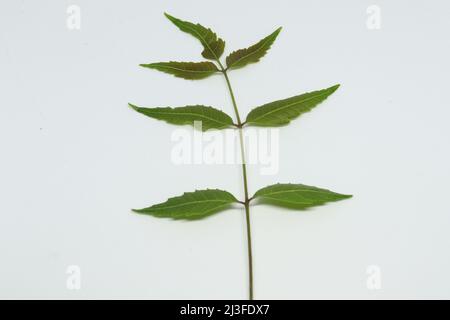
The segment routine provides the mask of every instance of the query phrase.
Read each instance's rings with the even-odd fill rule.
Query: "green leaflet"
[[[268,51],[280,32],[282,28],[280,27],[274,32],[257,43],[253,45],[248,48],[238,50],[233,52],[227,56],[226,61],[227,65],[227,69],[231,69],[240,68],[250,63],[255,63],[259,61]]]
[[[150,207],[142,209],[133,209],[134,212],[151,215],[156,217],[160,217],[178,219],[199,219],[223,210],[227,208],[231,204],[239,201],[230,193],[226,191],[215,189],[208,189],[206,190],[197,190],[194,192],[187,192],[180,196],[168,199],[166,202],[154,205]]]
[[[233,120],[225,113],[217,109],[207,106],[196,105],[172,108],[168,107],[146,108],[142,108],[129,103],[129,106],[138,112],[150,117],[160,120],[162,120],[172,124],[179,125],[189,124],[194,126],[194,121],[201,121],[202,131],[205,131],[209,129],[223,129],[233,125]]]
[[[336,85],[326,89],[302,94],[282,100],[275,101],[256,108],[254,109],[247,115],[246,122],[251,125],[262,126],[278,126],[287,124],[292,120],[296,118],[301,114],[309,111],[323,101],[340,87]]]
[[[297,209],[302,209],[323,204],[327,202],[336,201],[353,197],[350,195],[346,195],[333,192],[332,191],[302,184],[277,184],[268,186],[259,190],[255,193],[254,198],[259,198],[270,204]]]
[[[217,36],[212,30],[201,25],[181,20],[170,15],[166,13],[164,15],[182,31],[190,34],[196,38],[200,41],[204,48],[202,55],[205,58],[215,60],[219,59],[223,52],[224,51],[225,43],[222,39],[217,37]]]
[[[216,66],[216,65],[211,62],[206,61],[204,62],[177,62],[172,61],[168,62],[162,62],[146,64],[140,64],[140,66],[157,70],[174,75],[174,76],[182,78],[191,80],[198,79],[202,79],[207,77],[219,71]]]

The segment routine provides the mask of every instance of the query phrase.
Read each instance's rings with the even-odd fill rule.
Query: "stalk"
[[[249,288],[249,300],[253,300],[253,271],[252,248],[251,232],[250,213],[250,208],[249,204],[251,199],[249,198],[247,178],[246,162],[245,157],[245,151],[243,135],[243,124],[240,117],[237,105],[227,72],[219,60],[217,61],[225,78],[230,96],[232,101],[233,106],[237,121],[237,127],[239,131],[240,148],[241,154],[243,179],[245,198],[244,202],[246,219],[247,239],[248,261]]]

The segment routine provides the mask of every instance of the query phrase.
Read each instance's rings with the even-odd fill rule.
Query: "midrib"
[[[172,115],[187,116],[185,115],[193,116],[206,119],[219,124],[227,124],[228,126],[228,123],[217,120],[206,116],[202,114],[188,113],[166,112],[168,113],[162,112],[152,111],[150,112],[154,114],[167,115]]]
[[[300,101],[297,101],[295,102],[281,107],[270,111],[252,120],[249,121],[251,122],[266,117],[266,116],[275,112],[279,111],[297,104],[306,102],[313,99],[321,96],[325,94],[327,92],[324,92],[319,94],[308,98]]]

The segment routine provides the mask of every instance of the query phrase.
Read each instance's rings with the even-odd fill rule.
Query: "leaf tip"
[[[168,19],[173,22],[173,21],[177,19],[166,12],[164,12],[164,16]]]
[[[348,199],[353,197],[353,195],[347,194],[339,194],[340,201],[341,200]]]
[[[151,63],[147,64],[139,64],[140,67],[152,69],[157,69],[157,65],[159,64],[156,63]]]
[[[337,84],[327,89],[329,90],[333,93],[335,91],[340,87],[340,84]]]
[[[134,110],[137,111],[138,109],[138,107],[137,106],[130,103],[128,103],[128,107],[129,107]]]

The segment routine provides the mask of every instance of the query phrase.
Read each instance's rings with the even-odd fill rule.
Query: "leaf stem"
[[[250,220],[249,203],[248,201],[245,205],[246,216],[247,234],[248,257],[249,277],[249,300],[253,300],[253,271],[252,246],[251,233]]]
[[[249,300],[253,300],[253,269],[252,248],[251,231],[250,212],[250,208],[249,204],[251,199],[248,194],[247,172],[246,168],[245,151],[243,133],[243,124],[240,117],[235,97],[228,77],[227,70],[223,66],[217,58],[217,63],[218,63],[225,78],[237,120],[237,127],[239,131],[240,147],[242,163],[243,181],[244,185],[245,199],[244,203],[245,208],[246,220],[247,238],[248,260],[249,287]]]
[[[232,101],[235,113],[238,123],[239,126],[242,126],[242,124],[237,107],[236,101],[234,95],[229,79],[227,73],[223,68],[221,65],[222,69],[222,73],[223,73],[226,80],[229,91]]]

